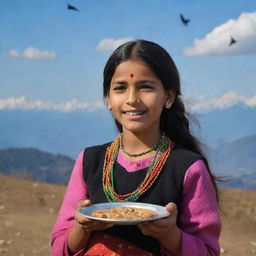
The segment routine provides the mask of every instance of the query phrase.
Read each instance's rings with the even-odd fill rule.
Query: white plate
[[[122,225],[132,225],[147,221],[150,221],[163,218],[169,216],[169,212],[162,206],[152,204],[133,202],[115,202],[111,203],[104,203],[94,204],[87,207],[80,208],[79,213],[83,216],[89,219],[97,220],[102,221],[108,223],[110,223]],[[95,210],[111,208],[116,207],[121,207],[119,206],[126,207],[142,208],[156,211],[157,215],[151,218],[141,219],[109,219],[91,216],[91,213]]]

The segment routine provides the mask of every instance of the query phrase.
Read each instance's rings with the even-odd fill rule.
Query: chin
[[[137,126],[138,125],[134,126],[136,125],[131,126],[133,125],[129,126],[123,126],[123,131],[125,130],[136,134],[137,133],[143,133],[141,132],[145,133],[148,129],[147,127],[139,125]]]
[[[125,130],[130,132],[135,133],[141,132],[145,130],[145,128],[137,127],[133,127],[129,126],[131,127],[123,126],[123,131],[125,131]]]

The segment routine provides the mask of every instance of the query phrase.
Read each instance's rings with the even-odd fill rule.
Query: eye
[[[152,90],[155,88],[153,86],[145,84],[144,84],[140,86],[140,89],[148,90]]]
[[[121,85],[114,87],[113,90],[116,91],[122,91],[126,89],[127,88],[123,85]]]

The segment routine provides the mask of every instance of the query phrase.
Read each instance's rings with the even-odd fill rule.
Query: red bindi
[[[132,74],[131,72],[130,77],[133,78],[134,76],[133,72]]]

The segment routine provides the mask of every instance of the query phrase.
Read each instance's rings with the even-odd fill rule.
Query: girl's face
[[[129,131],[134,133],[149,132],[159,132],[161,112],[167,101],[173,102],[175,95],[173,91],[165,91],[162,83],[156,76],[152,70],[141,62],[136,60],[129,60],[118,65],[112,78],[110,88],[107,99],[108,99],[108,103],[112,109],[112,114],[122,126],[124,132]]]

